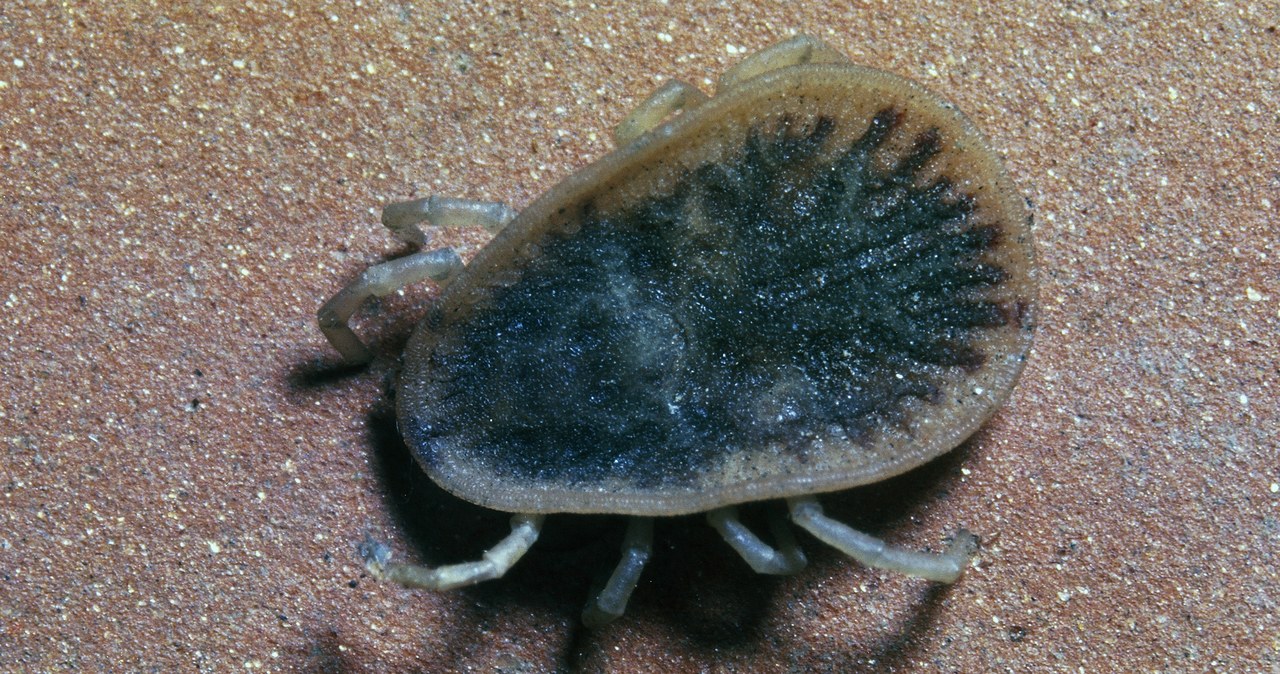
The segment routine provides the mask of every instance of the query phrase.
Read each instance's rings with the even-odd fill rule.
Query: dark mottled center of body
[[[824,151],[834,125],[826,119],[803,127],[785,122],[751,135],[737,158],[690,171],[671,194],[651,198],[623,212],[601,213],[586,208],[577,234],[547,241],[518,283],[499,291],[469,322],[447,328],[450,347],[432,355],[436,405],[413,421],[415,442],[425,461],[436,462],[440,452],[465,452],[498,474],[574,486],[618,478],[637,486],[691,484],[701,469],[732,453],[766,448],[803,453],[816,437],[846,436],[855,445],[886,425],[902,423],[906,399],[931,400],[941,371],[980,366],[984,357],[966,339],[976,330],[1005,323],[1004,312],[981,293],[1004,280],[1003,271],[979,261],[997,237],[994,228],[972,226],[972,200],[957,196],[945,178],[921,186],[916,175],[939,150],[937,134],[925,133],[888,169],[872,159],[895,129],[899,115],[885,110],[858,141],[836,153]]]

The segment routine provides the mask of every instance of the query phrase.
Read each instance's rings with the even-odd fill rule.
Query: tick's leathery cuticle
[[[632,517],[618,571],[585,615],[595,625],[619,615],[651,550],[649,518],[700,512],[753,567],[765,573],[794,573],[805,561],[788,528],[775,521],[771,545],[739,522],[735,504],[787,498],[791,522],[865,563],[950,583],[963,571],[977,538],[963,532],[942,556],[896,549],[825,516],[813,495],[884,480],[951,450],[976,430],[1008,396],[1024,363],[1034,325],[1035,279],[1029,217],[995,153],[956,108],[902,77],[850,64],[831,47],[804,35],[760,52],[729,72],[712,98],[684,85],[668,85],[626,120],[616,150],[568,178],[518,214],[501,204],[432,198],[388,206],[385,221],[404,240],[426,242],[417,225],[477,225],[501,231],[467,266],[443,268],[444,258],[394,260],[341,292],[320,313],[325,333],[349,360],[367,359],[369,353],[346,323],[361,301],[425,277],[451,279],[405,348],[396,399],[401,433],[427,474],[443,488],[472,503],[515,514],[510,535],[479,562],[434,569],[376,563],[379,574],[441,589],[500,576],[536,538],[543,514],[614,513]]]

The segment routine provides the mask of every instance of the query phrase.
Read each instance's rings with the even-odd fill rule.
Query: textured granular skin
[[[807,129],[787,122],[752,132],[736,157],[698,167],[663,193],[612,213],[585,205],[574,234],[547,241],[516,283],[495,291],[490,302],[467,323],[450,325],[431,361],[439,404],[418,416],[414,438],[425,463],[438,463],[431,449],[441,443],[470,447],[490,469],[511,480],[544,481],[588,489],[613,478],[641,487],[697,487],[707,464],[772,446],[803,459],[821,439],[838,439],[856,448],[885,425],[900,424],[911,411],[904,398],[936,403],[939,380],[953,369],[979,368],[987,356],[966,338],[976,330],[1005,326],[1017,316],[1013,304],[984,299],[983,291],[1006,280],[1003,268],[981,261],[1000,233],[996,226],[971,227],[972,199],[955,193],[945,176],[917,186],[917,173],[939,150],[936,134],[922,134],[909,154],[884,167],[873,159],[901,114],[885,109],[856,141],[832,154],[822,152],[836,122],[824,117]]]
[[[397,398],[401,430],[432,479],[462,499],[507,512],[578,512],[673,515],[756,501],[844,489],[899,474],[953,448],[976,430],[1007,397],[1024,363],[1034,325],[1035,275],[1029,215],[999,162],[970,122],[948,104],[914,83],[878,70],[842,63],[780,68],[718,93],[709,101],[569,177],[513,220],[447,288],[406,347]]]
[[[622,616],[652,551],[653,516],[706,511],[708,523],[755,571],[772,575],[795,574],[808,563],[783,520],[772,522],[778,550],[751,534],[732,505],[785,498],[793,523],[865,565],[944,583],[956,582],[970,562],[978,538],[961,529],[941,555],[899,549],[826,516],[813,495],[886,479],[948,452],[974,432],[1010,394],[1030,348],[1036,289],[1030,219],[999,158],[958,109],[909,79],[856,64],[812,36],[798,36],[763,49],[724,73],[712,98],[677,80],[658,89],[616,128],[617,149],[563,180],[522,212],[501,203],[437,196],[388,204],[381,220],[400,239],[420,247],[428,242],[420,227],[483,227],[498,234],[469,265],[451,248],[433,248],[368,268],[317,310],[317,326],[349,363],[368,363],[373,355],[349,324],[362,304],[431,278],[447,287],[405,348],[396,404],[402,433],[431,479],[466,501],[512,513],[511,531],[475,561],[435,566],[393,561],[389,549],[372,540],[361,548],[373,577],[417,589],[452,590],[503,577],[536,543],[548,512],[631,514],[616,570],[583,611],[584,624],[597,629]]]

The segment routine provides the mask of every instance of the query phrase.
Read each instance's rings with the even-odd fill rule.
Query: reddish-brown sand
[[[754,7],[569,2],[546,8],[354,3],[8,3],[0,13],[0,489],[0,671],[440,671],[444,672],[1273,671],[1280,669],[1278,326],[1280,322],[1280,12],[1273,3],[996,3],[931,3],[763,2]],[[356,547],[367,536],[390,542],[397,556],[443,562],[471,558],[503,533],[505,517],[457,502],[419,477],[384,410],[391,356],[434,291],[421,287],[368,310],[358,328],[387,356],[370,368],[345,372],[313,324],[316,306],[367,265],[404,252],[376,222],[383,203],[434,193],[509,201],[518,208],[610,147],[610,127],[669,75],[704,86],[745,53],[798,31],[813,33],[864,63],[914,78],[965,109],[1006,157],[1015,182],[1034,205],[1041,267],[1041,331],[1022,382],[1009,405],[971,441],[935,464],[885,484],[826,498],[829,512],[904,546],[937,549],[959,524],[983,536],[981,555],[960,583],[946,588],[858,566],[807,539],[812,565],[797,577],[758,578],[696,517],[659,522],[655,555],[624,618],[596,633],[579,627],[580,606],[616,561],[619,520],[552,517],[545,538],[505,580],[451,593],[412,592],[367,578]],[[436,239],[474,253],[485,235],[450,231]]]

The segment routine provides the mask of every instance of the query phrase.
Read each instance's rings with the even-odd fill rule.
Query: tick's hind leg
[[[501,577],[523,556],[538,538],[544,517],[540,515],[518,514],[511,518],[511,533],[491,549],[483,553],[482,560],[432,568],[418,565],[398,563],[388,564],[381,548],[366,550],[366,567],[374,577],[410,587],[434,590],[446,590],[469,585]]]
[[[680,110],[690,110],[708,100],[707,94],[688,84],[677,80],[672,80],[661,86],[639,105],[614,129],[615,146],[622,147],[629,144],[640,136],[658,126],[673,113]]]
[[[807,35],[798,35],[792,38],[757,51],[725,72],[720,78],[717,87],[717,92],[722,92],[742,82],[770,71],[789,66],[813,63],[836,63],[847,62],[847,57],[823,42]]]
[[[771,512],[770,528],[782,551],[776,550],[764,542],[740,522],[736,508],[728,507],[707,512],[708,521],[734,550],[738,552],[754,571],[764,574],[785,575],[798,573],[808,562],[799,548],[791,531],[781,517]]]
[[[628,600],[651,553],[653,524],[651,518],[643,517],[632,517],[629,522],[622,546],[623,557],[603,589],[584,609],[582,617],[584,624],[592,628],[601,627],[622,615],[625,610]]]
[[[977,546],[977,538],[965,530],[958,531],[946,552],[939,555],[917,552],[889,546],[879,539],[857,531],[824,515],[821,507],[812,496],[787,500],[793,521],[816,537],[852,557],[864,565],[896,571],[938,582],[951,583],[959,578]]]

